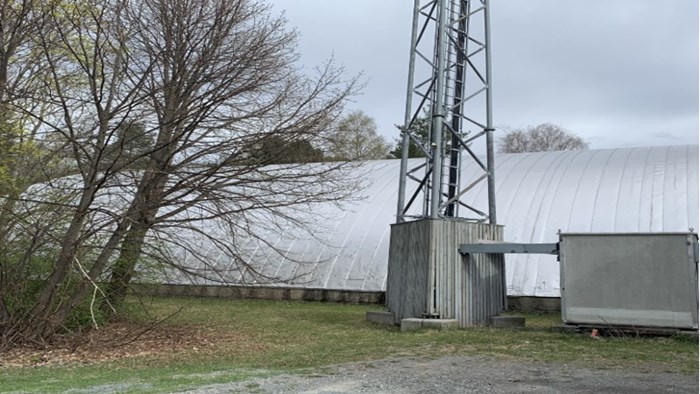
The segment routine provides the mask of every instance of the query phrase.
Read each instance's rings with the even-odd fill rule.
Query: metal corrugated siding
[[[444,319],[456,319],[462,327],[488,324],[490,317],[501,313],[506,307],[506,297],[503,272],[504,264],[502,255],[484,254],[473,255],[468,259],[460,255],[456,246],[465,243],[473,243],[483,240],[502,241],[502,226],[479,223],[472,223],[461,220],[442,220],[424,219],[392,225],[390,245],[392,260],[389,264],[390,275],[387,286],[387,306],[393,313],[397,324],[404,318],[421,317],[425,315],[439,316]]]
[[[685,231],[698,226],[698,145],[562,152],[552,152],[497,155],[496,160],[496,183],[498,222],[505,226],[504,239],[511,242],[557,242],[557,231],[570,232],[652,232]],[[329,219],[320,221],[316,239],[296,234],[285,234],[274,244],[289,248],[289,256],[308,263],[301,265],[277,257],[258,246],[248,246],[252,251],[251,260],[266,266],[266,274],[297,275],[309,273],[295,286],[313,288],[377,291],[386,289],[390,223],[394,222],[398,186],[399,160],[365,162],[357,171],[365,175],[370,186],[362,192],[367,197],[342,209],[333,206],[319,207]],[[539,296],[559,296],[559,268],[555,256],[533,255],[507,255],[507,273],[508,295]],[[478,209],[486,210],[485,183],[466,193],[466,201]],[[472,164],[468,162],[463,170],[463,185],[471,182]],[[415,203],[414,212],[421,211],[420,203]]]
[[[459,320],[461,327],[477,325],[488,325],[490,317],[500,315],[506,308],[506,292],[504,280],[504,260],[502,255],[488,254],[474,254],[469,257],[457,255],[453,257],[452,265],[458,274],[452,277],[453,282],[452,289],[456,294],[457,302],[449,305],[455,307],[455,318]],[[484,224],[472,227],[469,234],[458,239],[458,244],[469,243],[475,243],[481,240],[503,240],[503,227]]]

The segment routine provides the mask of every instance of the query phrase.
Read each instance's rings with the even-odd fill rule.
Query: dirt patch
[[[161,359],[173,356],[181,351],[194,352],[206,352],[215,347],[219,348],[231,344],[251,350],[261,350],[262,345],[245,336],[230,330],[183,325],[174,326],[168,325],[161,325],[152,328],[130,323],[114,323],[98,329],[91,329],[79,334],[57,336],[53,342],[41,348],[31,347],[15,347],[0,353],[0,367],[17,367],[47,365],[83,364],[121,360],[136,357],[157,357]]]

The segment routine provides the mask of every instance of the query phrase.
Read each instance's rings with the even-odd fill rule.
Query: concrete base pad
[[[439,330],[454,329],[459,327],[459,322],[455,319],[433,319],[411,318],[406,318],[401,320],[401,331],[409,331],[423,329],[434,329]]]
[[[490,320],[491,326],[495,328],[520,328],[525,327],[525,317],[513,316],[493,316]]]
[[[367,311],[366,314],[366,319],[367,321],[379,324],[392,326],[395,325],[394,320],[394,315],[392,312],[384,311]]]

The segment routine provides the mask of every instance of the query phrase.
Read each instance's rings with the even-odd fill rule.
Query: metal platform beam
[[[477,243],[475,244],[461,244],[459,248],[460,254],[484,253],[503,254],[544,254],[559,255],[559,243]]]

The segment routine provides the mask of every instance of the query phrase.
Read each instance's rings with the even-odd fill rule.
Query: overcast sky
[[[623,147],[698,143],[698,0],[600,0],[578,1],[544,0],[491,0],[494,119],[498,136],[505,127],[518,128],[548,122],[559,124],[584,138],[593,149]],[[285,12],[290,28],[298,29],[301,61],[307,68],[319,64],[332,56],[347,69],[348,75],[363,73],[368,82],[361,95],[348,108],[362,110],[377,121],[380,133],[392,142],[399,135],[393,124],[403,123],[413,0],[270,0],[276,12]]]

